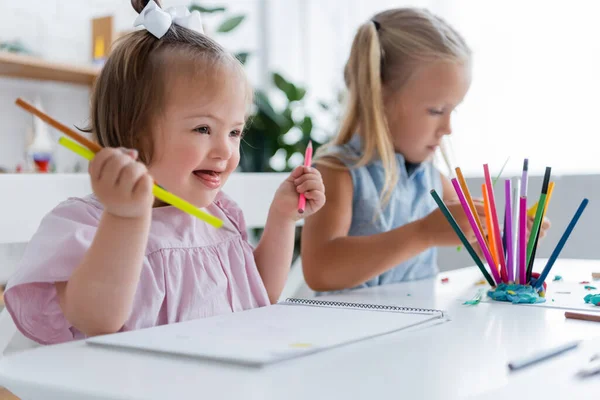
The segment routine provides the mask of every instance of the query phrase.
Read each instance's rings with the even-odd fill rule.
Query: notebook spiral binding
[[[335,301],[318,300],[310,299],[287,298],[285,303],[316,306],[351,308],[385,311],[415,313],[440,314],[443,318],[444,312],[440,310],[433,309],[419,308],[405,307],[389,305],[372,304]]]

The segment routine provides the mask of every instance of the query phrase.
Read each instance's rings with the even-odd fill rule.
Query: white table
[[[333,296],[348,301],[394,304],[446,309],[452,318],[451,322],[411,332],[400,332],[273,365],[260,369],[159,354],[119,350],[86,345],[83,341],[41,348],[0,359],[0,383],[24,399],[248,399],[295,399],[328,398],[361,399],[370,398],[451,399],[477,396],[489,391],[493,392],[523,382],[518,374],[510,374],[506,363],[532,351],[558,345],[573,340],[600,337],[600,324],[564,319],[564,310],[549,309],[500,303],[483,303],[471,307],[462,305],[462,299],[472,296],[478,288],[473,283],[480,279],[480,273],[474,267],[441,274],[435,279],[391,285]],[[600,262],[564,260],[554,268],[566,278],[591,280],[591,270],[600,271]],[[442,277],[449,277],[449,283],[440,283]],[[596,380],[595,388],[600,390],[600,380]]]

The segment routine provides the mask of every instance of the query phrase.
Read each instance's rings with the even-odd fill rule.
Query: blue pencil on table
[[[580,205],[566,229],[554,250],[551,255],[544,269],[537,280],[531,284],[538,290],[542,286],[550,271],[567,241],[574,228],[586,207],[589,202],[588,198],[583,199]]]
[[[574,349],[578,347],[581,341],[576,341],[557,347],[553,349],[544,351],[537,354],[533,356],[509,363],[508,366],[511,371],[515,371],[535,364],[559,355]]]

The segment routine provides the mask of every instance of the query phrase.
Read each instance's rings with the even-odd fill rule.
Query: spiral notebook
[[[306,299],[288,299],[277,304],[245,311],[135,331],[94,337],[86,340],[88,344],[140,350],[203,358],[258,366],[306,355],[386,334],[417,327],[421,328],[449,320],[442,310],[413,308],[396,306]]]

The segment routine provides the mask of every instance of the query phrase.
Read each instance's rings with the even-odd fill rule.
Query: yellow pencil
[[[205,212],[175,195],[154,184],[153,187],[153,195],[160,200],[173,206],[217,228],[222,227],[224,221],[212,215]],[[58,139],[60,144],[88,160],[92,160],[96,155],[90,150],[65,137],[62,137]]]
[[[546,203],[544,210],[544,216],[546,212],[551,198],[551,197],[554,186],[554,182],[550,182],[548,187],[548,191]],[[534,218],[537,211],[538,203],[537,201],[527,212],[528,217],[533,218]]]

